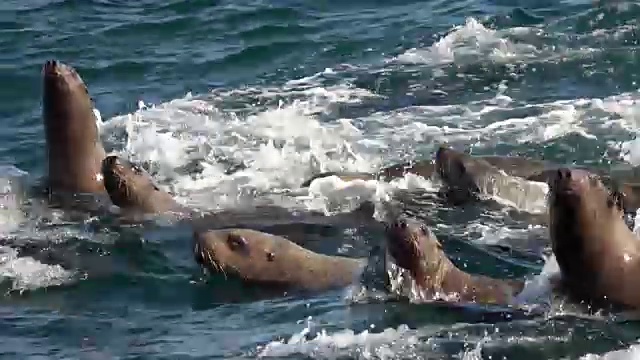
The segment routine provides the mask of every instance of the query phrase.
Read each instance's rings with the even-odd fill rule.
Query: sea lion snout
[[[70,68],[64,64],[59,62],[55,60],[47,60],[43,66],[43,74],[46,76],[60,76],[65,74],[68,73]]]
[[[557,194],[576,194],[580,192],[584,192],[586,190],[593,184],[594,176],[588,171],[581,169],[572,169],[564,167],[557,169],[556,173],[550,178],[548,184],[552,193]]]
[[[104,185],[106,189],[110,194],[114,193],[123,185],[121,182],[121,174],[123,170],[123,162],[119,157],[114,155],[110,155],[103,159],[102,163],[101,170],[103,177]],[[119,206],[117,202],[115,204]]]
[[[119,157],[115,155],[110,155],[105,158],[102,162],[102,167],[103,171],[108,170],[110,170],[117,166],[121,166],[121,161]]]
[[[59,85],[66,84],[70,87],[76,85],[80,85],[86,89],[84,82],[74,68],[63,63],[55,60],[47,60],[43,66],[42,71],[44,77],[46,82],[50,83],[54,83]]]
[[[127,172],[129,171],[136,175],[147,175],[146,171],[142,169],[139,165],[133,163],[116,155],[110,155],[105,158],[102,162],[102,172],[105,178],[114,176],[119,177],[125,177]]]

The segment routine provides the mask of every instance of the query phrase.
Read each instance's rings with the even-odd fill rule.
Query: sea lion
[[[172,195],[158,187],[149,173],[139,165],[114,155],[110,155],[102,161],[102,171],[105,187],[113,204],[119,207],[127,221],[135,221],[148,215],[154,215],[165,214],[175,216],[179,219],[191,221],[192,225],[201,230],[228,227],[248,227],[273,230],[275,227],[286,226],[292,231],[293,224],[303,226],[311,225],[332,226],[342,224],[351,227],[360,223],[373,224],[377,223],[373,217],[375,209],[372,203],[366,202],[356,209],[349,213],[341,213],[328,216],[319,211],[296,211],[273,205],[260,205],[245,209],[238,209],[219,211],[202,211],[188,207],[177,202]]]
[[[225,229],[194,232],[194,257],[197,263],[212,272],[235,277],[248,284],[264,286],[279,291],[323,291],[347,286],[355,282],[366,264],[366,260],[337,256],[323,255],[306,249],[283,237],[249,229]]]
[[[382,168],[375,173],[328,172],[318,174],[307,180],[303,183],[301,187],[307,187],[313,180],[334,175],[346,181],[356,179],[368,180],[371,179],[387,181],[397,178],[403,177],[407,173],[415,174],[427,178],[431,177],[437,170],[437,166],[433,160],[417,160],[395,164]],[[520,177],[531,181],[546,182],[550,171],[556,170],[560,165],[544,160],[540,160],[523,157],[494,155],[482,155],[480,156],[473,156],[473,159],[480,159],[514,177]],[[446,148],[453,151],[445,146],[438,147],[440,148]],[[470,157],[472,155],[463,154]]]
[[[529,181],[542,182],[547,182],[554,177],[558,169],[569,166],[566,164],[561,164],[543,160],[533,159],[525,157],[494,155],[481,155],[472,157],[483,160],[511,176],[524,178]],[[605,185],[609,187],[613,183],[624,184],[624,188],[630,192],[635,191],[634,187],[640,187],[640,167],[636,166],[620,165],[613,166],[609,168],[604,168],[571,164],[569,167],[579,169],[583,169],[599,176]],[[634,210],[639,206],[633,205]]]
[[[140,166],[115,155],[111,155],[104,158],[102,162],[101,171],[103,178],[104,186],[113,204],[127,212],[137,212],[143,214],[156,214],[168,212],[184,213],[190,213],[191,210],[180,204],[168,193],[157,186],[148,172]]]
[[[475,156],[454,150],[446,146],[442,145],[438,150],[443,149],[450,153],[455,153],[462,157],[475,160],[481,160],[502,171],[508,175],[513,177],[522,178],[528,181],[541,182],[546,182],[550,177],[554,175],[557,169],[566,165],[559,164],[545,160],[534,159],[525,157],[496,155],[483,155]],[[590,169],[590,171],[597,172],[603,176],[607,173],[598,169]],[[438,152],[435,153],[437,158]]]
[[[390,222],[386,229],[386,240],[388,252],[398,266],[409,271],[416,284],[421,291],[423,297],[426,301],[441,299],[449,301],[468,302],[499,305],[512,305],[514,301],[514,296],[521,292],[524,287],[524,281],[492,278],[484,275],[470,274],[461,270],[454,265],[444,252],[439,241],[431,231],[425,226],[404,218],[400,218]]]
[[[623,213],[616,203],[616,195],[606,188],[599,177],[587,171],[580,169],[560,168],[549,182],[550,191],[548,199],[549,231],[553,251],[560,269],[563,287],[573,299],[598,307],[611,305],[634,309],[640,308],[640,242],[636,235],[630,231],[622,218]]]
[[[92,104],[87,87],[73,67],[51,59],[43,65],[43,102],[42,113],[46,138],[46,146],[48,165],[48,186],[49,192],[57,192],[78,194],[82,193],[105,194],[105,188],[100,175],[101,163],[106,154],[100,139]]]
[[[445,146],[440,146],[436,153],[436,169],[445,186],[443,193],[449,201],[456,205],[479,199],[477,195],[496,195],[513,203],[516,207],[521,209],[531,207],[536,210],[536,203],[544,204],[546,197],[546,190],[544,185],[526,180],[522,178],[510,175],[481,158],[474,158],[467,154],[459,152]]]
[[[465,153],[454,150],[445,146],[441,146],[436,153],[436,166],[441,178],[447,187],[444,192],[452,202],[458,204],[477,199],[477,194],[496,194],[507,200],[517,203],[519,199],[525,199],[531,202],[541,202],[545,195],[541,187],[529,182],[547,183],[553,179],[559,169],[568,166],[551,163],[541,160],[496,156],[483,156],[475,157]],[[616,198],[620,207],[627,213],[635,213],[640,206],[640,183],[627,182],[633,179],[631,172],[617,171],[609,174],[606,170],[572,165],[571,169],[583,169],[598,177],[611,192],[617,194]]]
[[[481,161],[492,166],[510,176],[536,182],[546,182],[552,177],[558,169],[567,165],[555,163],[550,161],[517,156],[489,155],[482,155],[476,156],[454,150],[442,144],[436,152],[436,159],[439,149],[444,149],[450,154],[456,154],[461,158],[466,158],[468,162]],[[392,165],[382,168],[374,173],[360,172],[344,172],[334,171],[317,174],[302,183],[301,187],[308,187],[313,180],[330,176],[336,176],[345,181],[350,181],[355,179],[388,181],[402,177],[409,172],[427,178],[431,177],[437,170],[437,160],[417,160]],[[601,168],[571,165],[575,168],[582,168],[600,176],[606,185],[615,182],[620,183],[629,194],[639,192],[636,188],[640,188],[640,166],[619,166],[606,170]],[[627,211],[636,211],[640,206],[640,195],[634,196],[627,202],[629,206]]]

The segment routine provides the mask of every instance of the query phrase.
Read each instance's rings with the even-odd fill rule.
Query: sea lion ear
[[[429,230],[425,225],[421,225],[420,228],[421,232],[425,235],[430,235],[430,231]]]

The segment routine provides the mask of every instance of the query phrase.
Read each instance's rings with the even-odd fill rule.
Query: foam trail
[[[618,132],[636,131],[635,112],[621,106],[628,103],[634,104],[640,96],[634,93],[618,95],[601,99],[564,100],[538,104],[517,105],[505,94],[506,84],[501,85],[494,98],[473,103],[436,106],[414,106],[372,114],[359,118],[321,119],[320,115],[330,113],[334,107],[355,104],[377,96],[367,91],[342,84],[326,87],[316,82],[320,77],[305,79],[306,88],[261,88],[225,91],[221,90],[204,97],[187,96],[157,106],[145,105],[133,114],[116,117],[104,123],[103,131],[114,134],[123,131],[127,134],[122,150],[136,160],[150,163],[160,186],[176,193],[179,201],[196,207],[219,208],[235,206],[239,198],[295,189],[313,174],[324,171],[372,172],[385,164],[416,158],[414,148],[418,142],[425,147],[441,142],[466,144],[470,142],[493,143],[497,141],[538,142],[549,141],[574,133],[590,138],[610,135],[612,126]],[[522,210],[538,212],[537,199],[520,200],[505,204],[518,207]],[[237,110],[225,106],[239,101],[254,102],[258,99],[270,105]],[[293,201],[321,209],[328,207],[309,200],[314,194]],[[229,164],[245,164],[243,170],[228,173]],[[195,163],[201,171],[184,174],[179,169],[194,167]],[[598,124],[593,118],[607,119]]]
[[[640,358],[640,345],[631,345],[629,348],[621,350],[617,350],[605,353],[601,355],[593,354],[588,354],[581,357],[580,360],[636,360]]]
[[[71,279],[72,273],[57,265],[46,265],[39,262],[30,257],[19,257],[18,251],[8,246],[0,246],[0,279],[9,280],[11,290],[31,290],[44,287],[62,284]],[[3,165],[0,168],[0,233],[6,238],[19,235],[15,232],[20,229],[26,218],[22,206],[25,199],[27,173],[13,166]]]
[[[531,279],[526,281],[525,286],[521,292],[516,297],[515,302],[518,304],[538,305],[547,307],[551,307],[552,280],[560,276],[560,270],[554,255],[549,256],[551,257],[546,257],[544,266],[540,273]]]
[[[397,329],[386,329],[379,333],[372,333],[367,330],[357,334],[349,329],[330,334],[323,330],[318,333],[314,338],[308,339],[308,336],[311,332],[311,326],[307,325],[301,332],[292,336],[286,341],[274,341],[259,348],[258,358],[280,358],[297,354],[302,354],[316,358],[331,359],[353,353],[355,348],[363,358],[391,358],[404,347],[419,343],[418,333],[401,324]]]
[[[415,64],[419,63],[441,65],[462,61],[469,57],[488,56],[494,60],[509,61],[519,57],[528,57],[536,54],[537,50],[534,46],[526,44],[515,44],[500,37],[499,32],[486,28],[474,18],[467,18],[464,25],[457,26],[446,35],[432,45],[427,49],[411,49],[398,56],[395,60],[402,63]]]

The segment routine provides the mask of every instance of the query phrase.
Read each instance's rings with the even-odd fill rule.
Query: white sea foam
[[[27,290],[50,286],[59,285],[71,280],[73,273],[64,269],[58,265],[49,265],[43,264],[30,257],[19,257],[17,250],[9,246],[0,246],[0,282],[9,281],[11,290]],[[25,199],[26,173],[16,167],[3,165],[0,169],[0,236],[7,238],[15,236],[17,231],[23,231],[29,227],[24,225],[26,219],[22,205]],[[31,237],[35,242],[36,236]]]
[[[633,360],[640,359],[640,345],[631,345],[629,348],[620,350],[613,351],[603,354],[599,355],[595,354],[588,354],[579,358],[582,360]]]

